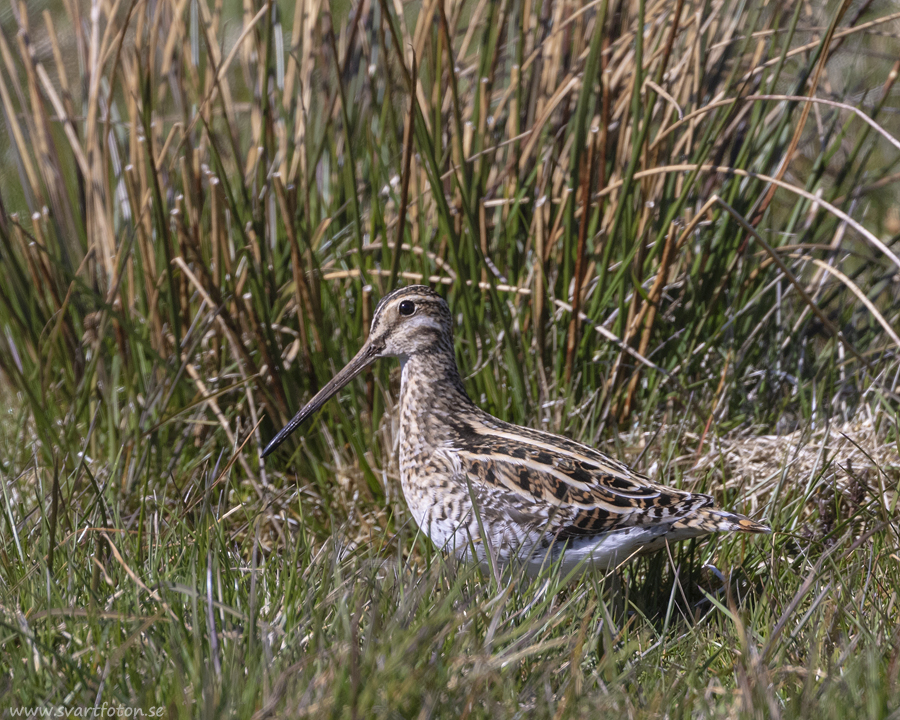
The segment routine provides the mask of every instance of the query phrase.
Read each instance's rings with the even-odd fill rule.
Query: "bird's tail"
[[[722,532],[771,533],[771,528],[741,515],[711,508],[699,508],[689,515],[677,520],[674,524],[674,528],[682,530],[692,530],[700,534]]]

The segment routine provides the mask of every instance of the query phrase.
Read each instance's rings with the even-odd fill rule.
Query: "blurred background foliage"
[[[597,442],[606,427],[669,421],[690,406],[725,429],[750,425],[791,431],[804,422],[853,416],[866,392],[879,408],[897,401],[889,369],[898,323],[896,168],[896,52],[891,14],[874,13],[872,3],[812,6],[651,3],[367,3],[330,10],[320,3],[232,8],[200,2],[139,4],[122,1],[90,10],[72,2],[54,13],[15,5],[4,26],[2,99],[5,116],[0,367],[20,396],[22,433],[37,436],[42,459],[74,469],[76,438],[87,438],[84,452],[115,458],[114,484],[124,489],[162,482],[156,448],[245,446],[244,472],[259,476],[258,447],[363,341],[376,299],[396,285],[416,281],[442,284],[459,320],[459,348],[472,394],[490,411],[516,422],[535,421]],[[365,395],[350,393],[347,409],[330,408],[338,443],[362,453],[390,401],[387,367],[376,369]],[[327,440],[310,432],[306,461],[328,456]],[[207,453],[173,453],[182,465]]]

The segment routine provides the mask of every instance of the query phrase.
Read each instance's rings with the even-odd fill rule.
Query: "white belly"
[[[575,570],[611,570],[641,555],[665,548],[666,541],[671,543],[707,534],[695,528],[674,528],[670,525],[643,528],[637,527],[614,531],[598,536],[569,541],[568,545],[561,551],[558,546],[532,555],[525,564],[525,570],[532,576],[554,563],[559,562],[563,575]]]

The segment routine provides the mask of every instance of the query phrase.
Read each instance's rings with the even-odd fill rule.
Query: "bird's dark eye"
[[[410,316],[415,313],[416,308],[415,304],[411,301],[405,300],[400,303],[399,307],[399,311],[400,315],[405,316]]]

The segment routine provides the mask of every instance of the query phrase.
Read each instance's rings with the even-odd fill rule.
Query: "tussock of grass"
[[[25,2],[0,17],[0,331],[3,386],[0,582],[1,713],[25,706],[164,706],[167,716],[318,717],[884,717],[898,708],[898,556],[896,523],[900,322],[896,12],[878,3],[828,5],[644,0],[394,3],[243,5],[191,2],[66,3],[41,16]],[[260,463],[259,452],[276,428],[359,347],[378,299],[398,284],[422,280],[442,287],[456,315],[459,356],[472,398],[498,416],[593,442],[665,482],[713,493],[723,505],[770,521],[777,532],[767,539],[725,537],[671,548],[608,577],[497,577],[451,563],[416,533],[399,492],[395,448],[397,375],[385,363],[343,394],[272,462]]]

